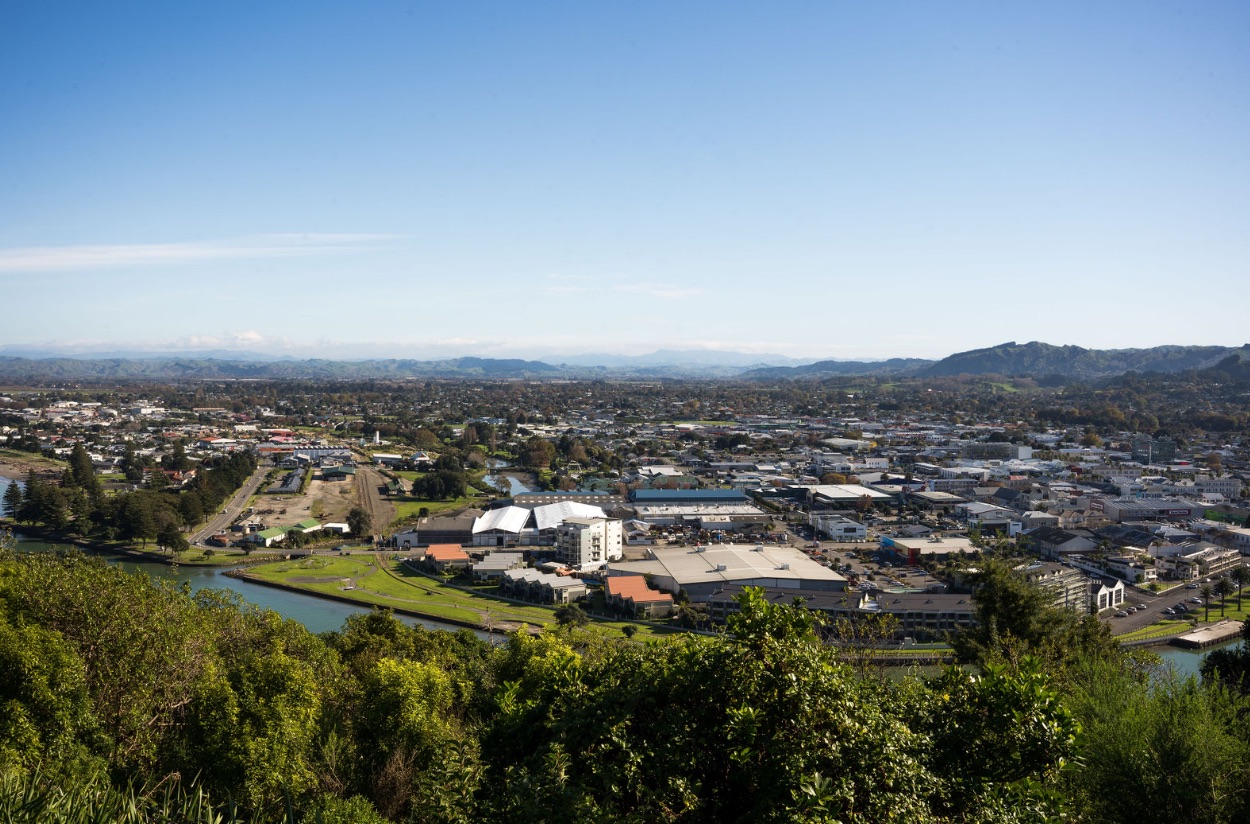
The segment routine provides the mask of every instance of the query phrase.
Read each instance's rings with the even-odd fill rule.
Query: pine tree
[[[16,481],[11,481],[5,491],[3,498],[3,510],[5,515],[9,518],[16,520],[21,510],[23,502],[23,496],[21,488]]]

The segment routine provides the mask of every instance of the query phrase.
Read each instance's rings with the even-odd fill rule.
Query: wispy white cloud
[[[665,284],[642,282],[619,284],[613,287],[613,291],[622,293],[639,294],[656,299],[673,300],[695,297],[703,295],[705,290],[691,287],[682,287],[670,284]]]
[[[314,234],[261,235],[232,239],[171,243],[20,247],[0,250],[0,273],[29,273],[83,271],[123,267],[181,264],[216,260],[311,256],[341,253],[368,248],[377,243],[397,239],[396,235],[376,234]]]
[[[546,284],[541,287],[543,292],[558,295],[612,292],[623,294],[636,294],[655,299],[672,300],[694,297],[704,294],[704,290],[698,288],[651,282],[626,280],[619,280],[614,283],[604,282],[608,279],[597,279],[589,276],[552,274],[546,276]]]
[[[571,294],[586,293],[592,291],[592,278],[583,275],[549,274],[545,277],[546,283],[541,287],[541,291],[548,294]]]

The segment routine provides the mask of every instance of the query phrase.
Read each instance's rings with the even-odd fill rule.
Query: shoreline
[[[0,458],[0,477],[12,481],[23,481],[32,470],[38,475],[52,476],[62,469],[57,464],[49,459],[40,457],[32,457],[28,459],[17,457],[11,454],[2,454]]]
[[[241,568],[234,568],[226,571],[224,575],[251,583],[313,597],[321,598],[360,607],[379,608],[386,608],[397,614],[484,632],[490,632],[484,625],[447,617],[426,614],[412,609],[376,603],[343,595],[322,592],[260,578],[248,573]],[[538,634],[544,628],[526,623],[500,622],[495,625],[495,629],[506,635],[524,627],[531,634]]]

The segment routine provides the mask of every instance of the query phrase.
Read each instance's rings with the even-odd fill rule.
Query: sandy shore
[[[28,459],[14,456],[12,452],[0,455],[0,477],[19,480],[25,479],[32,468],[39,475],[60,475],[61,467],[46,458],[32,456]]]

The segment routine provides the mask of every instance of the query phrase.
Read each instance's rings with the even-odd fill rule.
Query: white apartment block
[[[597,568],[606,562],[623,559],[623,522],[618,519],[596,518],[568,518],[556,528],[555,549],[560,562],[586,570]]]

